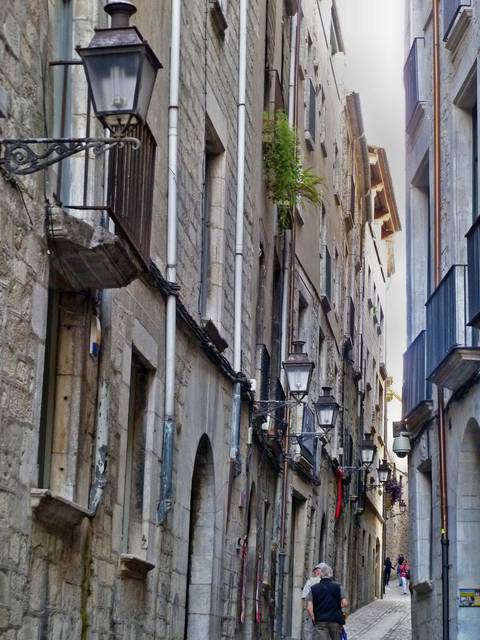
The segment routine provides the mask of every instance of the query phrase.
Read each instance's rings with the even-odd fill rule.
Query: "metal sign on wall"
[[[459,588],[459,595],[458,599],[459,607],[480,607],[480,588]]]

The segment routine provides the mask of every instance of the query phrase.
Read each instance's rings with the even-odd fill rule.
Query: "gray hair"
[[[333,576],[333,571],[331,567],[325,563],[320,563],[318,566],[321,578],[332,578]]]

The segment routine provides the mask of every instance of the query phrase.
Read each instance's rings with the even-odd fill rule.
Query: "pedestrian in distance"
[[[388,556],[385,560],[384,567],[384,586],[387,586],[389,583],[392,567],[393,566],[391,561],[389,557]]]
[[[400,573],[403,590],[403,594],[407,596],[407,584],[410,579],[410,569],[406,558],[405,557],[400,567]]]
[[[307,603],[307,610],[314,627],[314,632],[313,636],[314,640],[341,640],[343,627],[345,623],[344,611],[349,604],[342,586],[333,580],[333,572],[330,566],[324,563],[318,565],[320,576],[320,581],[312,586],[309,594],[306,599]]]
[[[397,558],[396,569],[397,576],[398,582],[398,586],[400,587],[402,586],[402,582],[400,574],[400,568],[404,560],[404,556],[400,553]]]

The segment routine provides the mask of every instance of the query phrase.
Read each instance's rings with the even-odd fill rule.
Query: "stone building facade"
[[[359,470],[358,445],[368,431],[380,449],[384,446],[385,404],[381,300],[392,263],[387,251],[389,234],[398,231],[392,194],[379,203],[388,186],[388,168],[380,151],[366,146],[358,96],[345,91],[341,75],[344,45],[334,3],[250,0],[242,32],[242,3],[223,0],[181,2],[178,106],[170,93],[176,3],[139,0],[133,20],[162,62],[148,115],[148,127],[136,126],[143,155],[125,146],[102,155],[80,154],[24,178],[0,169],[1,420],[0,635],[10,640],[138,638],[301,638],[304,622],[301,588],[318,560],[330,562],[357,607],[379,594],[382,550],[382,501],[365,490],[366,474]],[[93,114],[75,45],[88,46],[94,27],[107,25],[107,17],[97,0],[4,1],[0,7],[1,138],[104,136]],[[277,206],[268,198],[263,178],[262,131],[265,111],[272,116],[282,108],[298,132],[303,163],[325,178],[322,205],[299,204],[286,231],[279,230]],[[289,396],[281,366],[296,339],[301,339],[316,366],[308,407],[281,404]],[[322,440],[311,437],[312,403],[328,385],[341,408],[335,429]],[[244,193],[241,306],[241,366],[235,370],[239,192]],[[175,412],[167,416],[169,310],[175,300]],[[176,282],[172,283],[166,238],[174,190],[177,197]],[[171,113],[178,108],[178,169],[173,181],[168,162]],[[245,32],[246,95],[239,100],[241,41]],[[245,144],[240,146],[239,114],[245,105]],[[279,403],[268,420],[261,402],[273,399]],[[238,162],[244,155],[246,171],[239,182]],[[352,556],[363,563],[352,568]]]
[[[409,459],[410,531],[414,589],[412,604],[413,633],[416,638],[473,639],[478,633],[478,608],[470,606],[468,590],[476,590],[480,575],[474,541],[478,528],[478,445],[479,441],[478,410],[479,399],[477,367],[478,350],[476,293],[478,289],[478,261],[473,249],[476,240],[478,216],[477,110],[478,60],[478,3],[439,3],[440,56],[440,213],[439,236],[441,281],[435,278],[433,86],[432,82],[433,28],[432,2],[409,4],[406,37],[406,59],[405,74],[407,117],[407,291],[408,347],[404,362],[404,412],[412,449]],[[444,397],[446,500],[448,528],[444,529],[441,516],[438,390]],[[444,592],[441,575],[448,576],[449,586]],[[442,548],[449,554],[442,563]],[[448,289],[450,303],[443,297]],[[441,544],[442,531],[447,544]]]

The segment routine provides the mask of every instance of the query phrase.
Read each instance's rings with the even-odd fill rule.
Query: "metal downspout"
[[[90,488],[88,509],[95,514],[102,498],[107,479],[108,449],[108,425],[110,398],[110,391],[108,381],[108,371],[110,363],[106,356],[106,350],[111,336],[111,324],[112,290],[102,290],[101,313],[102,335],[102,342],[99,365],[97,395],[96,429],[95,446],[95,460],[94,477]]]
[[[433,100],[434,144],[434,229],[435,283],[437,287],[442,279],[441,260],[442,235],[441,226],[441,176],[440,85],[440,46],[439,23],[439,0],[433,0]],[[444,389],[438,386],[437,391],[438,413],[438,427],[440,479],[442,569],[442,640],[449,640],[449,556],[448,513],[445,418],[444,401]]]
[[[243,283],[244,225],[245,158],[246,81],[247,31],[248,0],[240,0],[239,25],[239,66],[237,118],[238,122],[237,149],[237,195],[236,218],[235,263],[234,298],[234,330],[233,367],[236,373],[240,373],[242,365],[241,357],[242,351],[242,304],[243,300],[242,291]],[[238,380],[234,385],[232,403],[230,457],[232,461],[237,459],[239,451],[240,437],[241,401],[241,384]]]
[[[282,362],[287,359],[287,348],[291,341],[292,324],[291,319],[293,308],[293,279],[295,259],[295,216],[292,214],[292,232],[285,232],[283,261],[282,322],[281,350]],[[280,533],[280,539],[278,565],[278,575],[279,581],[276,618],[276,638],[280,639],[284,637],[283,631],[284,615],[284,584],[285,578],[286,540],[287,499],[288,495],[288,462],[285,457],[283,464]],[[296,127],[298,108],[298,61],[300,40],[299,36],[301,20],[298,13],[292,17],[291,34],[291,48],[289,78],[289,102],[288,119],[291,127]],[[282,451],[288,451],[289,440],[286,432],[282,445]],[[281,381],[284,389],[286,383],[284,371],[281,369]],[[287,424],[289,424],[289,413],[287,408]]]
[[[172,283],[176,283],[177,245],[177,174],[179,87],[180,63],[181,0],[172,0],[170,67],[170,73],[168,147],[168,194],[167,217],[167,262],[166,279]],[[165,384],[164,417],[162,456],[161,496],[157,514],[158,521],[161,525],[166,522],[167,515],[173,503],[172,487],[173,471],[173,444],[175,420],[175,381],[176,369],[175,365],[176,327],[176,298],[175,294],[168,294],[166,305]]]

